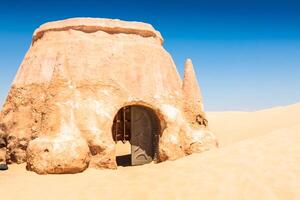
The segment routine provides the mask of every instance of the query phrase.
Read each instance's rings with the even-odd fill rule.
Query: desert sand
[[[0,172],[0,193],[1,199],[44,199],[157,199],[280,199],[300,199],[300,103],[290,106],[274,108],[255,112],[218,112],[208,113],[209,126],[219,139],[220,148],[199,154],[195,154],[175,161],[169,161],[159,164],[151,164],[134,167],[120,167],[116,170],[103,170],[89,169],[82,173],[61,175],[40,175],[25,170],[25,165],[11,165],[8,171]],[[126,150],[124,144],[119,153]]]

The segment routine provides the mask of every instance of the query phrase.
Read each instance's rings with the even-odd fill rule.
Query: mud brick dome
[[[157,162],[177,159],[186,155],[207,150],[216,146],[216,139],[207,127],[207,121],[204,114],[201,94],[191,60],[188,59],[185,65],[185,72],[183,82],[170,55],[163,47],[163,39],[160,33],[149,24],[108,19],[82,18],[75,18],[47,23],[39,27],[34,33],[32,43],[18,71],[0,116],[0,126],[2,134],[6,142],[6,162],[11,163],[27,163],[27,169],[41,174],[52,173],[74,173],[83,171],[88,167],[116,169],[116,140],[129,140],[131,144],[132,165],[144,164],[152,161]]]

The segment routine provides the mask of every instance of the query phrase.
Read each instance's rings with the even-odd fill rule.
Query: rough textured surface
[[[6,150],[7,152],[6,145],[6,137],[4,132],[0,129],[0,170],[5,170],[6,168]]]
[[[75,173],[80,172],[87,168],[88,166],[90,156],[89,155],[90,151],[88,146],[85,140],[81,138],[70,138],[62,132],[58,137],[52,138],[41,136],[41,137],[31,141],[27,149],[27,169],[34,171],[40,174],[55,173]]]
[[[6,150],[2,148],[1,150],[0,148],[0,164],[6,164]]]
[[[103,19],[77,18],[44,24],[35,31],[32,44],[23,61],[16,76],[0,117],[1,129],[6,134],[5,139],[7,143],[7,162],[12,163],[18,163],[27,162],[28,169],[41,173],[75,173],[83,170],[88,166],[99,168],[116,168],[115,151],[115,144],[113,140],[111,130],[114,117],[121,107],[131,105],[141,105],[149,107],[156,113],[161,123],[161,131],[159,140],[158,161],[173,160],[192,153],[201,151],[208,148],[195,148],[195,143],[203,144],[206,138],[212,138],[208,143],[216,143],[212,137],[206,137],[208,132],[202,130],[200,135],[198,129],[206,130],[205,125],[193,126],[197,121],[197,115],[204,112],[201,106],[202,102],[190,103],[197,112],[192,112],[183,105],[187,102],[198,100],[200,93],[196,80],[195,75],[191,76],[190,70],[186,73],[182,89],[182,83],[171,56],[162,47],[162,39],[159,32],[155,31],[151,25],[142,23]],[[70,153],[63,146],[71,146],[74,139],[74,157],[63,161],[54,147],[58,147],[62,152],[62,156],[66,156]],[[49,152],[43,152],[47,146]],[[192,91],[188,92],[189,87]]]

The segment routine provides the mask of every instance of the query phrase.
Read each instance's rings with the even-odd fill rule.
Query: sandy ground
[[[244,112],[232,112],[208,113],[210,128],[215,132],[221,145],[221,148],[200,154],[195,154],[176,161],[133,167],[120,167],[116,170],[102,170],[88,169],[83,173],[71,175],[39,175],[25,170],[25,165],[11,165],[8,171],[0,172],[0,199],[44,199],[164,199],[256,199],[300,199],[300,104],[248,113]],[[128,150],[128,145],[121,145],[119,151]]]

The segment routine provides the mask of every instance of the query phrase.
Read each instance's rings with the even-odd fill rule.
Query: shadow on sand
[[[127,154],[127,155],[118,156],[116,157],[116,161],[118,166],[122,166],[124,167],[131,166],[131,154]]]

